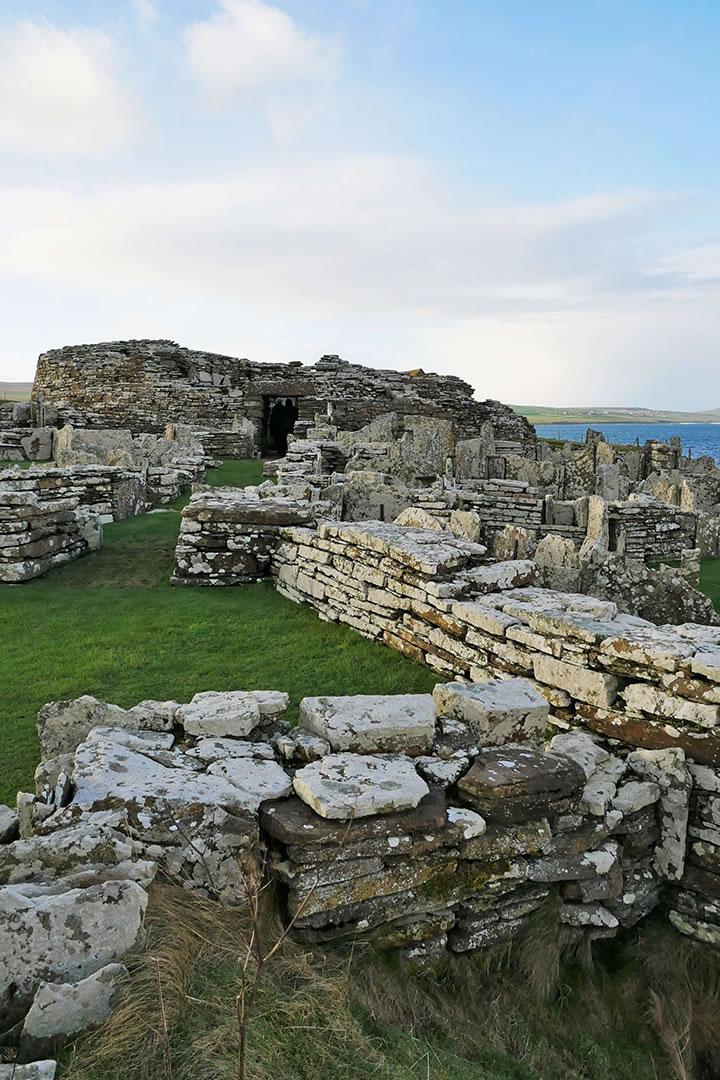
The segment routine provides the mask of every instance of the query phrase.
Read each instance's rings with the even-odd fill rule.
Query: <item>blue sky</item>
[[[261,360],[312,360],[327,350],[370,365],[455,372],[471,380],[481,397],[549,404],[634,404],[662,408],[720,408],[720,256],[718,111],[720,6],[714,3],[510,2],[399,0],[290,0],[277,5],[247,0],[4,0],[0,14],[0,379],[30,378],[40,350],[73,342],[154,335]]]

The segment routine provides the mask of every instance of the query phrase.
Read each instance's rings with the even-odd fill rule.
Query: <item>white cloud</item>
[[[693,247],[666,255],[659,262],[655,272],[664,275],[676,275],[694,282],[713,281],[720,280],[720,242],[709,242],[702,245]]]
[[[421,367],[460,374],[476,386],[480,395],[521,402],[699,407],[720,402],[720,376],[716,362],[720,338],[716,315],[720,290],[654,274],[661,255],[651,230],[667,216],[667,198],[641,192],[612,193],[552,204],[489,204],[478,196],[464,203],[420,161],[389,156],[355,156],[331,159],[287,159],[274,165],[245,163],[233,174],[204,180],[110,186],[100,191],[0,188],[0,274],[26,281],[27,296],[63,289],[62,312],[44,311],[42,348],[74,339],[151,335],[184,337],[185,343],[268,359],[309,359],[323,351],[339,351],[354,360],[396,367]],[[87,324],[88,295],[100,296],[107,329]],[[685,374],[678,388],[678,365]]]
[[[260,0],[220,0],[220,10],[209,19],[190,25],[185,33],[189,61],[193,71],[211,97],[221,100],[238,91],[257,90],[301,80],[327,79],[335,74],[340,57],[340,44],[335,36],[310,33],[298,27],[289,14]]]
[[[64,30],[49,23],[20,22],[10,29],[0,29],[0,148],[32,155],[70,155],[99,156],[125,145],[138,135],[142,127],[140,106],[133,92],[118,76],[118,55],[113,40],[103,33],[85,28]]]
[[[147,30],[158,18],[158,12],[154,0],[131,0],[131,4],[137,15],[140,26],[142,30]]]

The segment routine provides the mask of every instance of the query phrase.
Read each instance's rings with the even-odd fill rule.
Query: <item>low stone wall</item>
[[[6,428],[0,431],[0,462],[5,461],[16,462],[25,460],[40,461],[49,461],[52,457],[53,437],[54,429],[48,428]]]
[[[97,549],[102,543],[102,527],[97,517],[79,508],[79,502],[76,496],[41,500],[33,491],[9,491],[0,482],[0,584],[14,584],[23,583],[44,574],[49,570]]]
[[[147,892],[159,867],[225,905],[245,903],[247,880],[261,882],[263,869],[280,883],[281,916],[298,939],[315,943],[351,936],[398,952],[409,973],[439,968],[451,953],[466,953],[516,937],[541,907],[553,913],[569,938],[612,936],[647,915],[682,874],[692,781],[682,750],[617,754],[586,734],[559,734],[543,747],[549,705],[526,680],[494,680],[478,686],[440,682],[432,695],[305,697],[294,729],[284,719],[289,697],[277,691],[202,692],[187,703],[145,701],[128,710],[88,697],[45,705],[37,717],[42,761],[36,773],[36,792],[19,793],[16,810],[0,806],[0,1034],[17,1049],[19,1062],[52,1053],[80,1031],[102,1023],[111,1010],[115,987],[127,973],[120,961],[142,941]],[[681,899],[672,921],[682,932],[696,934]]]
[[[101,517],[104,523],[144,513],[154,505],[170,503],[188,489],[196,479],[204,477],[204,469],[194,464],[187,468],[177,465],[173,467],[163,466],[136,470],[119,466],[89,465],[66,467],[43,466],[26,469],[10,468],[0,472],[0,486],[9,491],[34,493],[41,503],[61,499],[75,499],[77,505]]]
[[[292,524],[305,524],[314,521],[315,511],[310,503],[274,495],[275,485],[271,484],[262,494],[252,494],[244,489],[228,488],[209,488],[195,494],[182,512],[180,532],[176,549],[174,573],[171,582],[175,585],[234,585],[252,582],[269,574],[271,556],[279,541],[280,528]]]
[[[278,589],[292,599],[312,604],[324,618],[346,622],[367,636],[377,638],[419,660],[459,676],[477,680],[493,675],[530,677],[539,682],[562,723],[591,727],[622,739],[625,729],[631,741],[652,748],[681,745],[696,761],[720,765],[720,628],[707,626],[659,627],[643,619],[618,613],[616,604],[586,596],[525,586],[536,573],[532,563],[521,561],[482,566],[483,548],[425,530],[371,523],[323,523],[315,529],[286,528],[272,566]],[[641,742],[635,728],[645,733]]]
[[[660,558],[680,558],[682,551],[695,547],[698,528],[698,515],[692,511],[687,511],[645,497],[620,503],[611,503],[608,507],[608,521],[610,533],[610,549],[628,558],[648,560]]]

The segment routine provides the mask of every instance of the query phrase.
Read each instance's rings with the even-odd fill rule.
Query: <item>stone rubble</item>
[[[680,751],[633,752],[623,760],[599,737],[580,732],[557,733],[546,750],[540,737],[550,708],[531,683],[521,679],[472,685],[441,683],[432,695],[303,699],[298,728],[283,726],[288,697],[276,691],[204,691],[187,704],[145,701],[129,711],[89,698],[45,705],[37,721],[44,755],[37,777],[51,776],[63,763],[68,779],[19,796],[21,838],[15,839],[15,815],[8,810],[0,858],[0,993],[4,1011],[1,1027],[24,1059],[54,1052],[77,1033],[103,1021],[123,983],[122,957],[141,940],[148,889],[159,866],[175,878],[231,904],[244,901],[243,870],[265,847],[270,874],[283,884],[293,935],[309,943],[365,934],[377,947],[397,949],[409,973],[442,964],[449,953],[479,949],[518,935],[538,908],[551,903],[574,934],[605,934],[633,924],[658,905],[663,882],[676,891],[671,917],[680,928],[704,939],[720,929],[698,883],[720,870],[712,840],[720,838],[720,770],[698,765],[691,774]],[[600,777],[611,786],[603,810],[588,804],[587,790]],[[438,557],[429,542],[405,549],[405,557],[421,565]],[[683,873],[681,844],[684,821],[689,821],[687,863]],[[692,797],[691,778],[705,787]]]

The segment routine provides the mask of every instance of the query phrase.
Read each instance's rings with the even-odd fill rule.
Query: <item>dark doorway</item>
[[[283,456],[287,453],[288,437],[293,431],[299,414],[297,399],[283,396],[277,397],[265,396],[264,401],[263,429],[264,441],[264,448],[266,452]]]

